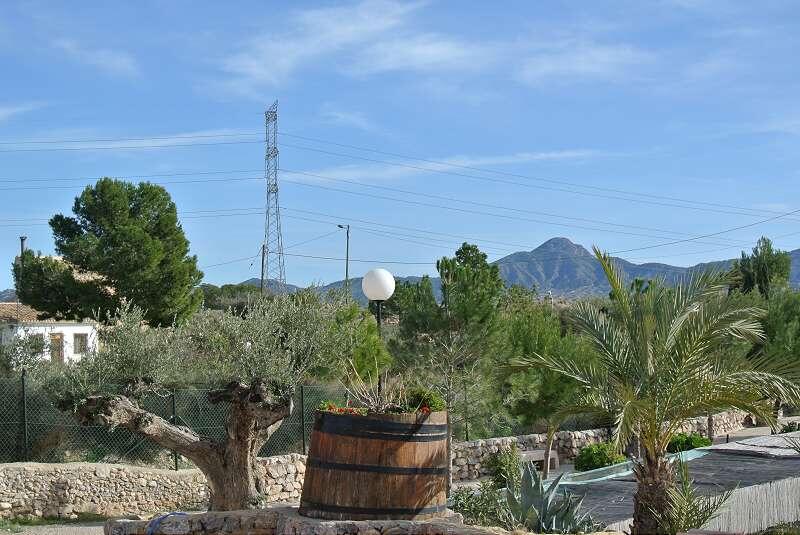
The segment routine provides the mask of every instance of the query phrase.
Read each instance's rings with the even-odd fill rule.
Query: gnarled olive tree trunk
[[[211,403],[229,403],[231,409],[225,424],[226,437],[219,441],[201,437],[189,428],[175,425],[156,415],[139,407],[135,400],[122,396],[92,396],[80,403],[75,411],[76,418],[84,425],[102,425],[108,427],[122,427],[147,438],[165,448],[175,451],[192,461],[205,474],[210,490],[209,510],[235,510],[255,508],[264,504],[265,476],[257,461],[257,454],[271,435],[292,411],[291,401],[276,400],[264,382],[255,382],[251,385],[235,381],[222,389],[208,393]]]

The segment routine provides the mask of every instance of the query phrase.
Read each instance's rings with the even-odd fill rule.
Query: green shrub
[[[795,432],[800,430],[800,423],[796,421],[793,421],[786,424],[782,425],[781,429],[779,433],[786,433]]]
[[[463,515],[464,521],[468,524],[484,526],[514,527],[509,523],[509,514],[503,490],[496,488],[491,481],[483,481],[478,488],[461,487],[453,491],[451,497],[453,510]]]
[[[586,446],[582,448],[575,460],[574,466],[576,471],[585,471],[621,463],[626,461],[626,457],[617,451],[616,447],[612,443],[603,442]]]
[[[487,461],[487,466],[491,472],[491,479],[495,487],[499,489],[506,488],[518,488],[521,479],[522,467],[522,462],[517,445],[512,444],[510,449],[504,449],[496,453],[490,455]]]
[[[684,433],[678,433],[672,437],[667,448],[669,452],[674,453],[685,451],[701,447],[710,446],[712,442],[710,439],[696,433],[692,433],[688,434]]]
[[[406,392],[406,409],[410,412],[416,412],[426,407],[430,412],[443,411],[446,407],[443,397],[437,392],[431,389],[425,388],[413,388]]]

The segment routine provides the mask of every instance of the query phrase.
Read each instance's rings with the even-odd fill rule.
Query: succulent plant
[[[533,462],[526,462],[523,467],[522,479],[518,489],[508,489],[506,496],[509,511],[515,524],[538,533],[572,533],[593,531],[598,527],[588,514],[579,513],[584,498],[566,491],[558,492],[563,473],[546,486],[536,469]]]

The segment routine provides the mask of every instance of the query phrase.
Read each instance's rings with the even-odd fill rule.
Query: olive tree
[[[342,370],[340,364],[363,345],[373,346],[373,340],[365,340],[363,324],[375,320],[351,302],[336,296],[321,297],[311,290],[289,296],[279,296],[253,301],[242,314],[220,311],[201,311],[180,325],[170,328],[147,327],[143,310],[133,307],[124,307],[108,318],[107,327],[103,327],[98,351],[49,375],[48,384],[61,409],[72,412],[81,424],[124,428],[189,458],[205,475],[210,486],[210,510],[232,510],[261,506],[265,489],[264,474],[256,459],[258,452],[292,409],[292,396],[296,385],[313,372]],[[207,385],[209,402],[228,406],[224,437],[220,439],[205,437],[189,428],[174,424],[143,408],[138,402],[142,395],[156,393],[188,383]]]

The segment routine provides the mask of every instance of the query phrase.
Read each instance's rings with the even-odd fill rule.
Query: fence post
[[[464,402],[464,415],[465,435],[465,439],[467,442],[470,441],[469,432],[469,406],[467,390],[467,385],[466,378],[463,378],[462,382],[463,386]]]
[[[173,425],[178,425],[176,398],[174,389],[171,394],[171,400],[172,416],[171,420]],[[179,457],[177,452],[173,450],[174,470],[178,472]]]
[[[27,403],[27,370],[23,368],[21,376],[21,427],[23,444],[21,449],[22,457],[22,461],[28,461],[30,456],[29,447],[29,433],[28,426]]]
[[[302,452],[304,455],[307,454],[306,445],[306,438],[305,415],[304,390],[304,385],[300,384],[300,419],[301,425],[302,447]]]

